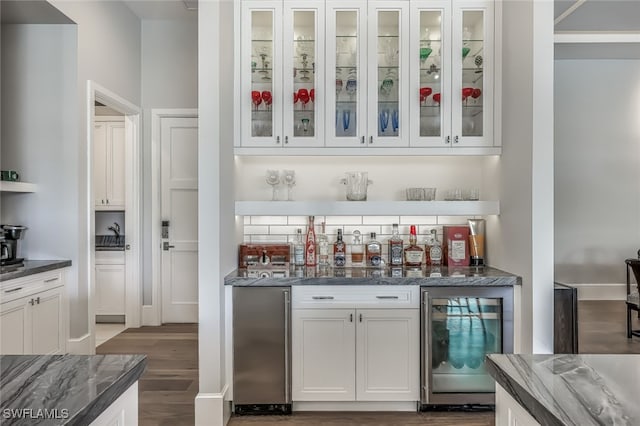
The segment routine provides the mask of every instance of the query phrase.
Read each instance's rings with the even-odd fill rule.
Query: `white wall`
[[[143,146],[144,169],[143,174],[143,205],[143,236],[144,240],[143,253],[143,304],[148,305],[152,303],[151,234],[152,230],[151,215],[153,207],[151,201],[152,196],[151,187],[152,180],[151,137],[152,130],[151,109],[158,108],[197,108],[198,100],[198,33],[197,19],[191,20],[170,21],[156,20],[142,20],[142,74]]]
[[[635,257],[640,243],[640,60],[556,60],[555,65],[555,84],[554,105],[556,117],[555,124],[555,219],[556,227],[555,250],[555,273],[557,281],[580,284],[603,284],[598,294],[603,298],[611,298],[626,280],[624,258]]]
[[[71,301],[70,312],[70,338],[79,338],[89,332],[88,306],[89,248],[93,241],[89,233],[88,164],[86,117],[87,80],[92,80],[134,104],[140,105],[141,46],[140,37],[140,21],[123,3],[109,1],[79,1],[53,0],[49,2],[76,23],[77,39],[77,67],[65,71],[77,76],[76,85],[70,93],[76,96],[72,106],[67,109],[69,113],[68,122],[74,128],[64,138],[64,159],[55,165],[70,176],[59,190],[64,193],[64,204],[60,200],[47,208],[62,208],[65,226],[55,231],[57,235],[65,235],[60,249],[63,257],[70,258],[75,266],[68,278]],[[45,215],[49,227],[56,226]]]
[[[553,2],[514,1],[503,1],[502,131],[503,137],[503,155],[499,158],[490,158],[486,160],[492,174],[488,181],[494,182],[495,199],[501,199],[501,216],[487,219],[487,255],[494,266],[522,276],[521,303],[516,312],[520,325],[520,340],[515,344],[524,353],[552,352],[553,346],[553,166],[553,136],[551,132],[553,119],[553,105],[548,104],[553,94],[553,56]]]

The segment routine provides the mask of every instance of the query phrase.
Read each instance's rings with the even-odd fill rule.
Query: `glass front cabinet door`
[[[324,145],[324,36],[324,3],[320,1],[281,1],[250,0],[242,2],[241,53],[241,123],[241,147],[311,147]]]
[[[493,146],[494,42],[493,3],[485,1],[436,1],[412,1],[411,20],[411,92],[410,96],[412,136],[411,146],[452,148],[459,147],[482,147]]]

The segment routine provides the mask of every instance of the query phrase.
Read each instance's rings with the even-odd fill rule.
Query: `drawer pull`
[[[5,293],[11,293],[16,292],[20,290],[22,290],[23,287],[17,287],[19,288],[8,289],[10,290],[5,290]]]
[[[59,277],[54,277],[56,278],[53,278],[49,279],[43,281],[46,283],[47,283],[55,281],[59,279]]]
[[[315,300],[332,300],[335,298],[332,296],[312,296],[312,299]]]
[[[399,299],[399,297],[397,296],[376,296],[377,299]]]

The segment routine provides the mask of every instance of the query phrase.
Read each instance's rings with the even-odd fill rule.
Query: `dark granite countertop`
[[[0,275],[0,282],[14,279],[49,271],[71,266],[71,260],[24,260],[24,266],[16,269],[10,269],[10,272],[4,272],[4,269]]]
[[[294,285],[407,285],[432,286],[508,286],[521,285],[521,278],[510,273],[491,267],[429,267],[418,269],[388,268],[309,268],[300,267],[289,270],[289,276],[267,277],[253,277],[244,269],[235,270],[225,277],[225,285],[242,286],[271,286]]]
[[[96,418],[134,383],[138,380],[144,371],[146,364],[146,356],[141,355],[5,355],[0,357],[0,413],[3,425],[88,425]],[[56,410],[57,417],[67,417],[54,419],[34,418],[40,409]],[[27,410],[27,418],[6,418],[7,409],[20,410]]]
[[[637,402],[637,397],[640,392],[640,355],[546,355],[492,354],[487,356],[486,368],[500,385],[542,425],[574,425],[578,426],[599,425],[640,425],[640,407]]]

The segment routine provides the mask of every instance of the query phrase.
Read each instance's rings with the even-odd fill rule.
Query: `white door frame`
[[[163,118],[198,118],[198,108],[184,108],[180,109],[151,109],[152,120],[151,157],[151,186],[152,202],[151,209],[152,213],[151,220],[152,227],[151,231],[152,247],[151,251],[152,267],[152,304],[143,306],[143,325],[161,325],[162,321],[162,285],[161,280],[162,276],[161,247],[161,181],[160,167],[161,163],[161,123]]]
[[[140,327],[141,307],[141,271],[142,263],[141,254],[142,234],[140,214],[141,178],[140,155],[141,150],[140,127],[140,115],[141,111],[139,107],[93,81],[87,80],[87,172],[87,200],[86,211],[89,216],[87,241],[89,277],[89,293],[88,308],[91,351],[95,351],[95,210],[93,188],[93,165],[94,155],[93,136],[95,108],[95,102],[98,101],[123,114],[125,126],[125,180],[125,221],[126,225],[125,244],[131,247],[125,251],[126,273],[125,295],[126,300],[125,323],[125,328]]]

